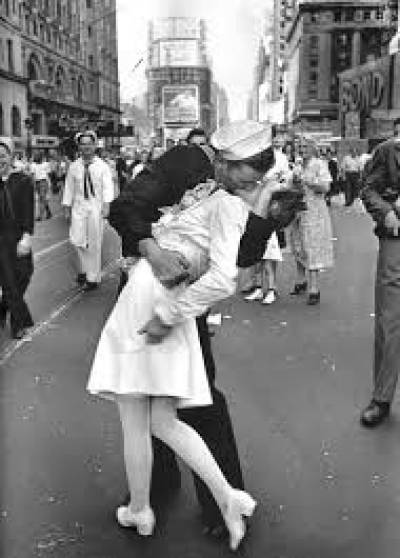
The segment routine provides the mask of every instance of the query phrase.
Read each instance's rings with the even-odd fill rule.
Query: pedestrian
[[[360,179],[360,163],[357,152],[356,147],[351,147],[349,153],[344,156],[341,165],[343,173],[345,177],[345,206],[351,206],[359,195]]]
[[[249,276],[252,272],[253,277],[251,281],[252,288],[247,287],[244,298],[247,301],[261,301],[262,304],[267,305],[273,304],[277,299],[278,295],[277,284],[277,268],[278,262],[283,262],[282,250],[286,245],[285,230],[278,230],[271,235],[269,239],[261,262],[256,264],[251,272],[246,269],[247,282],[249,280]],[[275,136],[273,139],[274,161],[274,165],[266,174],[263,178],[264,184],[266,188],[273,192],[283,188],[286,188],[291,177],[290,162],[289,156],[291,156],[291,144],[287,143],[282,151],[280,139]]]
[[[32,244],[32,238],[34,227],[34,187],[32,178],[22,171],[12,171],[12,156],[13,146],[11,141],[1,140],[0,145],[0,284],[2,291],[0,306],[0,327],[5,328],[8,314],[10,315],[10,325],[12,337],[20,340],[26,333],[27,328],[33,326],[33,320],[28,307],[25,301],[24,296],[33,273]]]
[[[104,219],[108,217],[110,203],[114,198],[114,186],[111,171],[108,164],[95,155],[97,136],[93,131],[88,130],[77,134],[76,140],[80,153],[80,157],[70,164],[66,179],[62,203],[65,209],[65,215],[70,224],[70,240],[76,249],[79,261],[79,272],[76,280],[79,285],[83,286],[86,292],[97,288],[101,280],[101,255],[104,227]]]
[[[208,151],[197,145],[175,146],[156,160],[151,167],[130,182],[117,200],[111,205],[110,222],[121,236],[123,257],[135,261],[144,255],[158,275],[162,275],[172,282],[187,273],[178,256],[170,251],[162,250],[153,239],[151,226],[161,215],[160,208],[179,203],[184,194],[213,176],[214,170]],[[196,320],[200,343],[213,402],[212,406],[180,410],[179,417],[197,430],[208,446],[230,484],[238,489],[243,489],[244,484],[233,430],[225,397],[215,384],[216,370],[205,313]],[[249,267],[260,260],[264,252],[266,242],[273,231],[281,224],[285,225],[294,215],[290,206],[277,218],[262,219],[251,213],[248,220],[238,255],[238,267]],[[154,449],[153,487],[158,485],[160,493],[171,485],[179,486],[179,472],[174,457],[164,446],[153,441]],[[197,495],[202,511],[202,519],[207,529],[214,534],[221,533],[224,522],[220,512],[206,486],[195,475],[195,484]],[[244,132],[244,139],[236,148],[260,134],[263,139],[264,127],[257,123],[247,122],[232,128],[240,137]],[[250,177],[254,182],[254,171],[238,164],[230,173],[230,179],[225,176],[224,180],[232,180],[245,186]],[[265,145],[255,142],[252,150],[247,149],[242,158],[260,153]],[[121,275],[121,289],[127,279],[127,274],[124,270]],[[232,129],[226,138],[232,138]],[[218,165],[217,174],[222,170]],[[221,141],[220,150],[224,146]]]
[[[329,191],[331,178],[326,161],[319,158],[316,144],[309,138],[304,145],[303,156],[303,167],[295,170],[294,179],[299,180],[305,194],[304,198],[306,206],[305,210],[300,212],[291,226],[290,236],[292,252],[296,262],[297,278],[293,289],[290,294],[297,295],[308,292],[307,304],[314,305],[320,303],[320,291],[318,285],[318,272],[333,266],[332,226],[329,211],[325,201],[325,194]]]
[[[144,234],[136,230],[137,249],[145,255],[131,269],[128,281],[101,335],[88,384],[89,391],[115,400],[118,405],[123,429],[125,462],[131,497],[130,503],[117,509],[117,519],[122,526],[135,527],[142,536],[152,534],[155,519],[149,503],[152,454],[150,433],[172,447],[207,485],[217,503],[230,535],[230,545],[235,551],[245,534],[245,524],[242,516],[251,516],[256,502],[226,477],[202,439],[203,432],[198,428],[198,433],[176,417],[176,409],[188,407],[204,409],[210,435],[225,434],[226,430],[209,408],[215,405],[216,390],[210,390],[194,318],[203,314],[214,303],[234,293],[237,274],[237,255],[249,216],[251,195],[259,188],[257,182],[274,162],[269,130],[257,123],[240,123],[241,127],[232,126],[216,134],[215,145],[222,151],[217,175],[220,180],[203,189],[205,197],[191,205],[163,225],[154,227]],[[169,158],[176,149],[180,158],[185,153],[185,165],[204,167],[204,178],[209,173],[210,163],[199,146],[178,146],[168,153]],[[169,269],[178,270],[179,282],[176,273],[168,274],[168,266],[155,265],[160,256],[167,257]],[[226,440],[222,437],[219,441],[226,456]],[[134,229],[137,225],[133,218],[129,223]]]
[[[371,215],[376,224],[375,231],[379,241],[375,288],[375,328],[373,374],[373,388],[372,399],[361,415],[361,422],[364,426],[373,427],[381,423],[390,413],[398,379],[400,354],[400,242],[399,238],[400,218],[400,119],[395,119],[394,124],[394,137],[380,144],[374,152],[372,160],[366,164],[362,199],[367,210]]]
[[[30,171],[33,176],[35,186],[36,202],[37,204],[35,213],[37,222],[38,221],[51,218],[52,214],[49,205],[50,181],[49,175],[50,169],[49,165],[44,156],[43,153],[39,152],[34,157],[34,159],[30,166]]]

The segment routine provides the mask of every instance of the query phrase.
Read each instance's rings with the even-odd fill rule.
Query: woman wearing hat
[[[306,210],[299,213],[291,227],[291,247],[296,261],[297,273],[297,279],[291,294],[298,295],[308,291],[307,304],[312,305],[318,304],[320,300],[320,293],[318,285],[318,272],[333,266],[332,228],[330,215],[325,199],[325,195],[329,190],[332,179],[326,161],[318,157],[318,150],[314,140],[306,140],[303,149],[303,160],[302,167],[296,169],[294,175],[295,180],[298,180],[305,193]]]
[[[31,248],[31,239],[34,227],[34,187],[32,179],[26,174],[22,172],[12,172],[12,143],[0,139],[0,285],[2,289],[2,296],[0,304],[0,326],[4,327],[9,313],[12,338],[21,339],[25,334],[27,329],[33,325],[33,321],[27,305],[23,298],[33,272],[33,264]]]
[[[107,163],[95,155],[97,140],[96,134],[90,130],[76,135],[76,140],[80,153],[80,157],[70,165],[67,173],[62,203],[65,208],[66,217],[70,222],[70,239],[77,251],[80,268],[76,281],[88,291],[98,287],[101,277],[101,254],[104,226],[104,219],[108,216],[110,203],[114,198],[114,187],[111,170]]]

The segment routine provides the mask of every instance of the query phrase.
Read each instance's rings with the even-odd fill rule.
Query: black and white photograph
[[[343,558],[398,558],[400,551],[400,197],[400,0],[0,0],[0,558]]]

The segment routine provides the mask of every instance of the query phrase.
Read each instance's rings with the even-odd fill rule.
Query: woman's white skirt
[[[276,232],[273,232],[270,237],[267,243],[266,249],[263,256],[263,260],[283,261],[282,253],[279,244],[278,238]]]
[[[177,296],[182,287],[168,291],[155,277],[150,266],[146,260],[142,259],[131,269],[129,281],[122,292],[103,330],[99,341],[87,386],[88,392],[114,400],[116,395],[126,395],[167,396],[176,398],[178,407],[204,406],[212,404],[212,400],[203,360],[195,319],[190,319],[173,327],[169,334],[160,344],[153,345],[146,343],[146,336],[137,333],[153,315],[153,309],[157,301],[166,297]]]

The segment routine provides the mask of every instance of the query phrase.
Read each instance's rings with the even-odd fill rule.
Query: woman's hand
[[[162,342],[164,338],[168,335],[172,328],[173,327],[166,324],[157,316],[154,316],[138,331],[139,335],[146,334],[146,339],[149,344],[158,344]]]
[[[32,246],[31,235],[27,233],[25,233],[20,240],[17,245],[17,255],[18,257],[22,257],[27,255],[31,252]]]

